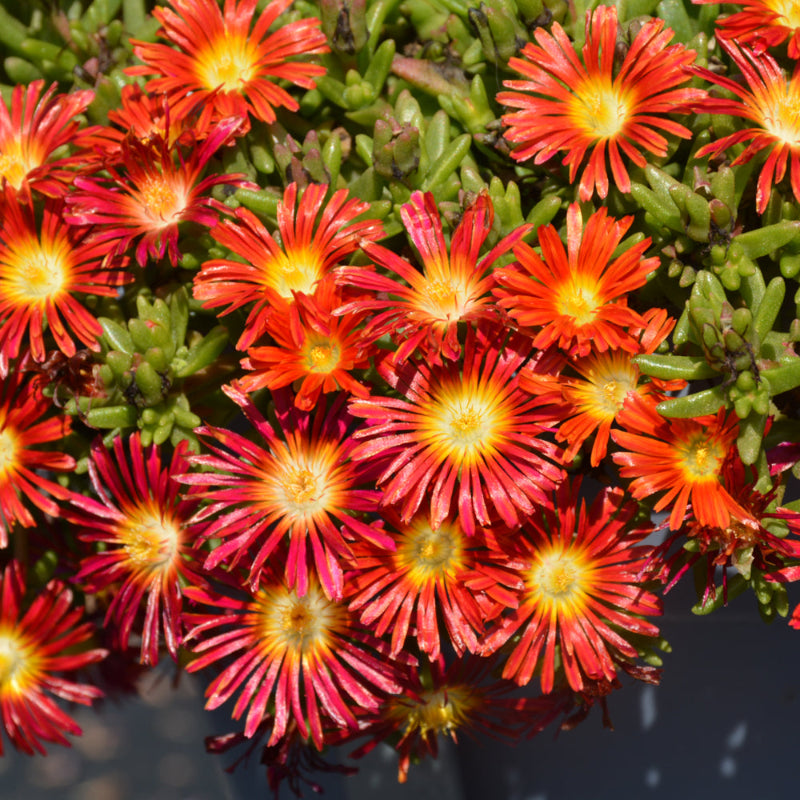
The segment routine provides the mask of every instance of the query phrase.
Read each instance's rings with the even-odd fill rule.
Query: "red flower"
[[[41,420],[51,407],[51,401],[42,394],[42,380],[40,376],[31,377],[18,368],[0,380],[0,550],[8,547],[8,531],[16,523],[28,528],[36,525],[36,521],[22,501],[26,500],[48,514],[58,517],[59,507],[46,493],[60,500],[66,499],[70,493],[56,483],[41,476],[37,471],[61,471],[74,469],[75,461],[71,456],[58,452],[35,449],[37,445],[61,441],[70,434],[70,418],[63,415]]]
[[[106,625],[112,620],[117,627],[116,637],[119,648],[125,650],[140,610],[145,610],[142,628],[141,661],[146,664],[157,664],[162,633],[168,651],[175,660],[181,639],[182,586],[206,584],[200,573],[192,547],[199,531],[188,523],[198,503],[179,497],[180,486],[172,476],[186,472],[185,441],[177,447],[168,465],[163,465],[159,448],[154,446],[144,450],[138,432],[128,440],[127,451],[122,437],[117,437],[110,451],[99,440],[93,444],[89,461],[89,473],[93,489],[101,501],[73,494],[71,501],[76,510],[66,512],[69,521],[77,526],[79,539],[86,542],[103,543],[97,552],[83,559],[76,580],[89,592],[99,592],[117,586],[106,614]]]
[[[137,237],[141,237],[136,249],[136,261],[143,267],[148,258],[159,259],[168,253],[172,265],[176,266],[179,255],[177,244],[179,223],[191,221],[211,228],[218,222],[221,205],[212,198],[204,195],[214,186],[224,184],[236,186],[250,185],[243,175],[214,174],[200,178],[208,162],[218,149],[230,140],[240,126],[240,119],[230,118],[219,123],[203,142],[187,141],[170,146],[166,140],[159,138],[147,143],[130,136],[123,143],[119,160],[127,174],[121,174],[113,167],[106,165],[111,179],[99,177],[80,177],[75,179],[76,191],[67,196],[68,211],[65,215],[68,222],[75,225],[96,225],[92,241],[113,243],[116,253],[123,253]]]
[[[175,11],[165,7],[156,7],[152,13],[162,25],[159,33],[170,45],[133,40],[135,54],[145,65],[128,68],[127,73],[138,75],[157,74],[146,85],[148,92],[167,92],[171,109],[178,118],[199,107],[204,118],[246,117],[250,114],[267,123],[275,122],[275,108],[284,107],[292,111],[298,110],[298,104],[278,82],[283,79],[309,90],[315,87],[314,77],[325,73],[325,67],[299,61],[289,61],[293,56],[325,53],[329,50],[318,19],[302,19],[286,23],[273,33],[268,32],[275,21],[291,4],[293,0],[274,0],[256,17],[257,0],[226,0],[222,11],[215,0],[169,0]]]
[[[430,489],[431,525],[435,530],[450,516],[453,497],[457,497],[458,519],[468,536],[475,533],[475,522],[487,527],[493,523],[486,502],[488,497],[504,523],[514,528],[520,524],[520,513],[528,516],[562,477],[562,471],[553,462],[558,462],[561,454],[556,446],[537,437],[544,431],[530,398],[518,389],[518,372],[529,348],[522,339],[505,340],[496,328],[468,330],[463,361],[459,369],[450,365],[407,362],[401,367],[387,360],[378,368],[381,375],[401,397],[376,396],[351,402],[350,413],[367,419],[367,425],[354,436],[368,440],[355,447],[353,458],[370,462],[380,458],[384,466],[378,484],[385,483],[383,505],[401,504],[400,517],[406,524],[414,517]]]
[[[31,188],[42,194],[53,197],[64,195],[74,175],[75,168],[83,163],[81,155],[52,158],[53,154],[76,139],[79,123],[73,118],[84,112],[94,98],[94,92],[87,90],[71,92],[65,95],[55,94],[58,84],[53,84],[43,95],[44,80],[35,80],[26,87],[19,85],[13,89],[10,114],[4,103],[0,102],[0,183],[5,182],[13,190],[29,196]]]
[[[522,58],[510,58],[509,66],[527,79],[503,82],[510,91],[497,94],[497,102],[520,110],[502,117],[509,128],[504,137],[519,145],[511,153],[518,162],[533,158],[538,166],[559,152],[566,152],[563,164],[569,167],[569,178],[572,183],[587,153],[589,157],[580,182],[580,201],[589,201],[596,190],[601,199],[608,195],[607,154],[614,182],[621,192],[630,193],[630,180],[622,158],[623,153],[640,168],[647,164],[642,149],[660,157],[666,155],[668,142],[663,133],[690,139],[690,130],[668,118],[671,113],[689,113],[691,102],[703,100],[705,91],[680,87],[691,79],[685,68],[694,62],[696,53],[679,44],[667,46],[674,33],[659,19],[649,19],[638,32],[617,70],[618,19],[615,6],[602,6],[586,13],[586,40],[579,59],[570,40],[556,21],[550,32],[538,27],[534,33],[537,44],[527,43],[522,50]]]
[[[17,749],[31,755],[36,751],[45,754],[42,741],[71,746],[64,734],[80,735],[82,729],[52,700],[51,695],[71,703],[89,705],[103,693],[97,688],[65,679],[58,673],[70,673],[103,659],[108,651],[88,648],[93,629],[89,623],[80,623],[82,610],[72,606],[72,592],[58,581],[52,581],[42,590],[37,593],[26,610],[21,609],[26,590],[25,579],[19,562],[13,561],[4,568],[0,590],[0,714],[6,734]]]
[[[419,347],[435,359],[441,354],[454,361],[461,355],[457,322],[473,321],[490,316],[493,311],[490,292],[494,282],[492,267],[496,260],[522,238],[532,226],[522,225],[480,258],[480,251],[492,228],[494,213],[488,194],[482,193],[467,210],[452,236],[448,252],[436,203],[431,193],[414,192],[401,209],[401,218],[421,260],[421,271],[387,248],[368,242],[363,245],[364,250],[377,266],[395,273],[396,277],[379,272],[373,267],[344,267],[337,270],[337,280],[370,292],[370,296],[345,305],[340,311],[378,311],[362,333],[365,339],[374,340],[388,334],[405,338],[395,353],[395,361],[400,364]]]
[[[78,230],[65,224],[62,217],[63,204],[50,202],[45,206],[40,228],[37,224],[32,209],[7,199],[3,206],[3,218],[0,230],[0,362],[15,358],[29,344],[33,359],[43,362],[47,348],[44,339],[45,323],[57,346],[66,356],[76,354],[75,337],[91,349],[98,350],[97,340],[103,329],[94,317],[73,295],[78,294],[116,297],[118,287],[129,280],[129,275],[115,267],[124,266],[127,260],[109,260],[111,244],[89,239],[86,230]]]
[[[376,709],[384,694],[399,691],[397,667],[388,660],[385,646],[357,625],[345,607],[328,599],[315,578],[310,579],[302,596],[287,587],[273,568],[268,566],[257,582],[261,587],[245,600],[190,588],[185,592],[192,600],[212,607],[207,613],[185,615],[187,622],[194,625],[186,640],[194,640],[195,659],[186,667],[191,673],[220,662],[228,662],[219,676],[208,685],[206,708],[215,709],[239,692],[232,716],[238,720],[247,709],[244,736],[253,737],[274,702],[274,723],[267,745],[279,743],[293,724],[320,749],[324,743],[323,718],[330,720],[339,728],[356,729],[355,709]]]
[[[552,503],[545,504],[536,515],[530,517],[515,541],[527,563],[522,572],[526,584],[517,610],[512,611],[485,641],[484,652],[491,653],[516,636],[502,675],[525,686],[540,665],[542,692],[551,692],[555,684],[557,645],[562,667],[572,690],[583,690],[586,680],[614,680],[618,662],[629,662],[637,658],[637,648],[626,640],[625,633],[657,637],[659,629],[639,616],[661,614],[660,600],[642,587],[641,573],[650,548],[635,546],[652,531],[652,525],[633,526],[639,505],[627,501],[620,489],[604,489],[588,509],[578,500],[581,480],[565,481],[559,488]]]
[[[328,597],[339,600],[344,586],[341,560],[349,551],[348,542],[363,536],[391,548],[391,538],[357,519],[359,513],[376,509],[379,493],[360,488],[365,482],[366,469],[350,460],[353,443],[348,430],[350,420],[342,408],[343,398],[329,409],[320,408],[312,415],[283,407],[277,408],[277,429],[263,417],[250,399],[235,386],[222,389],[238,404],[263,440],[256,444],[235,432],[220,428],[202,427],[195,432],[207,441],[212,455],[190,456],[191,463],[216,470],[181,476],[182,481],[197,487],[196,495],[211,502],[196,515],[196,521],[213,520],[203,533],[206,538],[214,537],[222,540],[205,561],[207,570],[223,562],[232,567],[245,559],[253,589],[257,588],[260,571],[283,541],[289,546],[284,571],[287,587],[303,597],[315,571]]]
[[[644,328],[643,318],[627,306],[625,295],[644,285],[648,274],[659,267],[659,258],[641,258],[651,242],[647,239],[634,245],[611,262],[612,256],[631,224],[633,217],[616,220],[608,216],[605,207],[593,213],[584,226],[580,206],[572,203],[567,214],[567,251],[553,225],[540,228],[538,234],[542,252],[541,258],[528,244],[520,243],[514,251],[519,263],[495,271],[495,278],[500,287],[494,290],[500,306],[522,327],[538,329],[533,338],[534,347],[544,350],[553,344],[573,356],[584,356],[590,353],[619,348],[634,352],[639,348],[636,340],[625,328]]]
[[[277,211],[280,246],[255,215],[246,209],[236,209],[236,221],[224,220],[211,232],[216,241],[233,251],[241,260],[219,259],[206,262],[194,279],[194,295],[207,308],[226,306],[223,315],[254,302],[237,347],[246,350],[264,331],[271,314],[285,314],[298,292],[313,296],[318,283],[324,276],[360,247],[362,240],[378,239],[383,233],[380,221],[373,219],[355,220],[369,210],[369,205],[349,196],[346,189],[339,190],[325,203],[328,185],[310,184],[297,204],[297,185],[293,182],[286,189]]]
[[[791,185],[796,201],[800,201],[800,120],[794,109],[800,105],[800,62],[795,66],[791,78],[787,79],[776,61],[767,52],[757,55],[722,38],[720,45],[740,69],[747,84],[747,88],[728,78],[697,67],[697,74],[733,93],[738,99],[709,97],[698,110],[711,113],[737,116],[753,121],[757,126],[737,131],[702,147],[697,152],[696,157],[717,156],[740,143],[749,142],[746,148],[731,161],[731,166],[747,163],[755,155],[763,150],[769,152],[759,175],[756,191],[756,208],[759,214],[765,211],[774,185],[780,182],[786,174],[787,165],[791,164]]]

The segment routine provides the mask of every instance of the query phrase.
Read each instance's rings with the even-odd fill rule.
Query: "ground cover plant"
[[[635,681],[658,683],[670,647],[658,630],[663,596],[680,580],[696,582],[696,614],[709,614],[747,593],[766,621],[800,628],[791,584],[800,577],[800,363],[795,344],[800,338],[800,18],[784,3],[626,0],[610,5],[544,0],[173,0],[161,6],[140,0],[7,0],[0,8],[0,177],[0,711],[7,744],[33,756],[81,734],[69,706],[134,691],[140,673],[166,661],[205,680],[207,708],[230,708],[231,734],[207,739],[209,752],[262,759],[270,788],[313,786],[315,769],[350,770],[380,742],[396,748],[400,782],[418,759],[436,755],[438,737],[477,734],[516,740],[613,712],[614,693]],[[346,765],[325,760],[333,745],[351,754]]]

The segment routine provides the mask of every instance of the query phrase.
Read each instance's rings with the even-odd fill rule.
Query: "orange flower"
[[[584,356],[590,353],[618,347],[635,353],[639,345],[626,328],[645,326],[642,317],[627,306],[624,295],[644,285],[648,274],[659,266],[658,258],[641,259],[650,242],[649,238],[634,245],[612,262],[612,256],[634,219],[626,217],[618,221],[608,216],[605,207],[593,214],[584,227],[580,207],[572,203],[567,213],[567,251],[553,225],[540,228],[538,233],[542,256],[527,244],[521,243],[513,250],[519,262],[495,271],[495,278],[499,288],[494,290],[498,303],[520,326],[539,329],[533,339],[534,346],[542,350],[554,344],[572,356]]]
[[[556,21],[550,33],[538,27],[534,34],[537,44],[527,43],[522,51],[523,58],[510,58],[509,66],[528,79],[503,82],[510,91],[498,93],[497,102],[520,110],[502,117],[509,129],[505,138],[518,145],[511,154],[518,162],[533,158],[535,164],[543,164],[559,151],[567,153],[562,164],[569,167],[569,178],[572,183],[587,152],[589,157],[580,182],[580,201],[589,201],[595,191],[603,198],[608,194],[606,151],[614,181],[621,192],[630,192],[630,180],[622,159],[623,154],[641,168],[648,163],[640,150],[645,150],[656,156],[666,156],[668,141],[661,132],[688,139],[690,130],[668,118],[669,113],[688,113],[690,103],[704,98],[703,90],[679,87],[692,77],[684,69],[694,61],[695,53],[680,44],[667,46],[674,33],[659,19],[649,19],[641,28],[616,71],[618,24],[615,6],[600,6],[586,15],[586,40],[579,59],[570,40]]]
[[[612,438],[625,451],[612,454],[612,458],[620,467],[621,477],[633,479],[629,489],[637,499],[646,499],[660,492],[665,492],[654,505],[655,512],[670,508],[669,527],[675,531],[683,525],[690,501],[695,520],[701,525],[728,528],[732,513],[740,520],[749,519],[749,515],[727,491],[722,479],[723,465],[735,446],[738,430],[738,419],[733,415],[726,419],[723,408],[716,416],[705,416],[694,419],[672,419],[663,417],[657,412],[653,401],[631,393],[616,420],[626,431],[612,431]]]
[[[307,89],[315,88],[314,77],[325,73],[325,68],[319,65],[287,60],[295,56],[325,53],[329,50],[318,19],[302,19],[286,23],[273,33],[269,30],[278,17],[290,6],[293,0],[272,0],[256,18],[257,0],[226,0],[222,11],[215,0],[169,0],[175,11],[165,7],[155,7],[153,14],[163,26],[159,32],[170,45],[133,40],[134,52],[145,64],[127,69],[128,74],[140,75],[157,74],[146,85],[149,92],[166,92],[169,97],[171,111],[178,117],[186,116],[199,107],[202,119],[253,116],[267,123],[275,122],[275,108],[284,107],[292,111],[298,110],[298,103],[277,81],[285,80]]]

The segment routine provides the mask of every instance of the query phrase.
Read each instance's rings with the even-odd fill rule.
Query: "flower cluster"
[[[79,31],[66,47],[14,77],[22,58],[5,60],[11,90],[0,104],[0,714],[9,742],[28,754],[81,732],[57,699],[88,704],[103,694],[93,664],[111,656],[140,670],[166,661],[205,679],[207,709],[229,705],[238,730],[208,743],[216,753],[238,744],[260,748],[271,785],[298,786],[304,765],[323,768],[325,747],[345,744],[358,759],[383,742],[396,748],[401,782],[416,759],[438,753],[438,737],[473,732],[514,740],[556,724],[569,729],[628,679],[659,682],[662,595],[691,570],[697,575],[699,609],[708,611],[750,587],[765,616],[789,616],[788,586],[800,578],[800,503],[792,497],[800,467],[798,276],[800,272],[800,96],[795,21],[754,0],[715,27],[703,0],[684,17],[695,38],[678,42],[668,19],[623,19],[617,7],[600,5],[578,20],[560,2],[536,19],[511,0],[471,7],[420,0],[407,20],[404,6],[319,0],[320,20],[291,0],[172,0],[137,18],[145,3],[106,4],[52,29]],[[19,21],[6,38],[23,54],[34,53],[27,24]],[[392,36],[416,36],[400,56]]]

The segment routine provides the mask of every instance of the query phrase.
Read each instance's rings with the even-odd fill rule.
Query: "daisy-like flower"
[[[84,112],[94,98],[94,93],[88,90],[71,92],[65,95],[56,94],[57,84],[53,84],[43,95],[44,81],[38,79],[27,86],[18,85],[13,90],[10,110],[0,101],[0,186],[9,186],[15,192],[29,195],[31,189],[48,196],[55,197],[65,194],[77,167],[82,163],[81,155],[53,157],[54,153],[75,140],[80,123],[73,118]]]
[[[540,666],[542,692],[551,692],[555,683],[557,645],[565,675],[572,690],[581,691],[587,679],[612,681],[617,675],[617,662],[631,662],[637,658],[637,649],[624,638],[626,633],[638,636],[658,636],[658,627],[640,617],[661,614],[660,600],[642,586],[641,572],[651,549],[637,544],[653,530],[650,524],[634,527],[632,522],[638,511],[638,504],[625,501],[625,494],[617,488],[605,488],[595,499],[587,513],[585,503],[579,500],[580,480],[563,482],[553,499],[528,520],[515,540],[527,564],[522,573],[525,585],[519,605],[485,641],[484,652],[493,653],[513,636],[517,636],[503,670],[503,676],[525,686]]]
[[[231,118],[221,121],[202,142],[188,141],[170,146],[167,140],[162,139],[146,142],[130,136],[123,142],[120,159],[124,174],[107,165],[110,177],[79,177],[75,179],[76,190],[68,196],[67,222],[76,225],[96,225],[93,241],[113,243],[116,253],[122,253],[140,236],[135,252],[137,262],[143,267],[148,258],[161,259],[167,253],[173,266],[177,265],[179,223],[191,221],[211,228],[218,222],[221,204],[205,194],[214,186],[224,184],[235,186],[251,185],[242,174],[214,174],[201,178],[208,162],[218,149],[230,140],[242,124],[239,119]]]
[[[188,471],[184,441],[177,447],[169,464],[163,464],[159,447],[154,446],[144,449],[137,432],[125,443],[124,437],[117,437],[110,451],[99,440],[93,444],[89,460],[89,473],[93,489],[99,499],[77,495],[70,497],[74,509],[64,512],[82,541],[101,544],[97,552],[83,559],[76,580],[86,591],[96,593],[115,587],[106,615],[106,624],[115,624],[117,646],[124,651],[140,612],[145,610],[141,633],[141,662],[147,664],[157,664],[162,635],[169,654],[176,660],[181,638],[182,585],[205,585],[192,550],[199,529],[188,524],[198,502],[180,497],[180,484],[171,477]]]
[[[42,394],[42,376],[32,376],[18,368],[0,380],[0,550],[8,547],[8,531],[15,523],[28,528],[36,525],[36,521],[22,500],[26,500],[49,515],[59,516],[59,506],[48,494],[60,500],[66,499],[70,493],[56,483],[41,476],[37,471],[62,471],[74,469],[75,463],[71,456],[59,452],[34,449],[39,445],[62,441],[71,431],[70,417],[63,415],[42,419],[51,407],[51,401]]]
[[[126,259],[110,259],[112,244],[88,238],[87,230],[79,230],[65,224],[62,216],[63,206],[60,201],[50,201],[44,208],[41,224],[37,224],[33,210],[26,205],[8,200],[3,204],[3,217],[0,229],[0,363],[16,357],[29,344],[34,361],[44,361],[47,348],[44,339],[46,325],[58,348],[68,357],[76,354],[75,338],[91,349],[98,350],[97,340],[103,330],[92,314],[76,299],[75,294],[115,297],[118,287],[131,279],[124,271],[115,267],[124,266]]]
[[[382,512],[383,519],[388,522],[396,547],[392,552],[365,541],[353,544],[352,571],[347,573],[345,581],[350,610],[359,612],[361,622],[378,636],[391,632],[392,655],[396,656],[403,650],[410,628],[421,650],[432,660],[438,659],[441,649],[440,617],[444,620],[447,636],[456,653],[477,652],[486,621],[499,614],[504,608],[517,606],[517,590],[523,588],[514,563],[498,546],[493,536],[477,534],[468,538],[457,521],[444,521],[437,529],[433,529],[426,514],[420,513],[405,525],[391,509]]]
[[[664,491],[653,507],[656,512],[670,508],[669,527],[675,531],[683,525],[687,514],[687,507],[691,502],[693,518],[701,525],[728,528],[732,514],[739,519],[747,519],[749,515],[726,489],[723,480],[723,466],[734,448],[738,432],[738,421],[734,415],[726,417],[722,408],[718,414],[689,419],[669,419],[658,413],[652,400],[633,393],[628,396],[622,410],[617,416],[617,421],[625,430],[612,430],[612,438],[623,451],[612,454],[613,461],[620,466],[620,476],[633,479],[629,489],[635,498],[643,500]]]
[[[81,623],[82,609],[72,606],[72,592],[55,579],[36,594],[28,608],[22,608],[26,590],[25,579],[20,563],[14,560],[4,568],[0,589],[0,715],[6,734],[17,749],[30,755],[36,752],[46,754],[42,742],[50,742],[65,746],[71,746],[65,734],[80,735],[82,731],[72,718],[54,702],[53,697],[87,706],[104,694],[98,688],[66,679],[60,674],[73,672],[103,659],[108,651],[89,647],[93,629],[90,623]]]
[[[279,244],[254,214],[246,209],[236,209],[236,221],[224,220],[211,232],[216,241],[243,260],[217,259],[205,262],[194,280],[194,296],[207,308],[227,306],[222,315],[254,303],[237,346],[245,350],[263,333],[270,315],[285,312],[294,301],[295,292],[312,296],[320,280],[360,247],[362,242],[380,238],[383,228],[378,220],[368,219],[357,221],[357,217],[369,210],[369,205],[354,198],[348,199],[348,190],[340,189],[325,203],[328,185],[310,184],[297,202],[298,186],[292,182],[286,189],[277,210]]]
[[[129,74],[158,76],[148,81],[146,88],[151,92],[166,92],[174,114],[180,118],[199,106],[203,116],[216,118],[253,116],[267,123],[275,122],[275,109],[283,107],[296,112],[299,103],[277,82],[283,79],[308,90],[315,87],[314,78],[325,73],[325,67],[301,61],[289,61],[292,57],[325,53],[329,50],[318,19],[302,19],[287,23],[271,34],[269,29],[275,21],[291,4],[293,0],[274,0],[256,17],[257,0],[225,0],[223,10],[215,0],[169,0],[172,8],[156,7],[152,13],[161,24],[160,34],[169,44],[134,41],[134,53],[145,65],[127,69]]]
[[[584,226],[580,206],[572,203],[567,212],[567,246],[566,251],[555,226],[549,225],[538,230],[542,256],[524,242],[515,247],[516,264],[495,271],[497,303],[523,328],[534,329],[533,345],[542,350],[554,344],[571,356],[582,356],[611,349],[637,350],[637,340],[625,329],[645,326],[641,316],[627,306],[626,295],[645,284],[647,275],[659,266],[658,258],[641,258],[651,242],[648,238],[636,244],[612,261],[612,256],[633,221],[632,216],[615,221],[604,208],[592,214]]]
[[[788,56],[796,60],[800,59],[800,7],[792,0],[738,0],[734,5],[743,9],[716,21],[715,37],[734,41],[740,44],[750,46],[756,55],[761,55],[767,50],[779,45],[788,39]],[[722,5],[721,0],[691,0],[696,4],[707,4]]]
[[[772,187],[781,181],[786,173],[787,165],[791,164],[791,185],[795,198],[800,202],[800,93],[800,61],[796,65],[790,78],[786,77],[775,60],[767,53],[756,55],[749,50],[722,39],[720,45],[740,69],[747,84],[747,88],[726,77],[697,68],[696,72],[708,80],[732,92],[738,99],[709,97],[703,104],[702,111],[741,117],[756,123],[756,127],[742,129],[706,145],[698,150],[696,156],[719,155],[738,143],[749,142],[746,148],[731,162],[731,167],[746,163],[760,151],[768,151],[758,179],[756,190],[756,210],[763,214],[770,198]]]
[[[242,366],[249,371],[239,382],[245,391],[251,392],[264,388],[277,389],[294,384],[297,388],[294,403],[301,410],[310,410],[316,405],[321,394],[343,390],[359,397],[368,397],[369,390],[351,374],[355,370],[362,370],[369,367],[373,347],[363,345],[360,327],[365,315],[364,311],[333,316],[332,311],[341,305],[341,292],[334,286],[333,275],[328,275],[319,283],[313,299],[303,294],[296,295],[296,302],[287,309],[286,316],[276,315],[267,322],[266,331],[273,341],[272,345],[248,348],[248,357],[242,360]]]
[[[519,383],[522,389],[536,395],[541,404],[553,407],[553,420],[559,422],[555,440],[568,443],[564,456],[565,463],[573,460],[585,441],[594,435],[590,458],[592,467],[597,467],[606,455],[611,428],[629,393],[636,392],[642,395],[657,394],[659,400],[664,399],[663,391],[681,389],[686,382],[653,379],[645,383],[640,382],[640,372],[634,361],[634,353],[619,349],[613,349],[568,360],[562,355],[560,369],[566,367],[576,374],[541,374],[527,367],[520,373]],[[648,325],[637,335],[638,353],[652,353],[673,329],[675,322],[663,309],[650,309],[643,316]]]
[[[247,711],[244,734],[252,738],[274,702],[274,722],[267,745],[277,744],[294,723],[303,737],[312,739],[318,750],[324,745],[323,719],[331,721],[339,728],[356,729],[357,722],[354,709],[375,710],[385,695],[400,691],[397,665],[389,660],[386,646],[361,627],[344,605],[330,601],[315,578],[310,579],[303,596],[286,586],[278,571],[269,566],[258,581],[260,589],[244,599],[190,587],[185,592],[192,600],[212,607],[207,613],[187,614],[186,621],[194,626],[188,636],[197,657],[186,667],[191,673],[223,661],[227,663],[219,676],[208,685],[206,708],[215,709],[239,692],[232,718],[238,719]],[[414,661],[407,657],[398,663],[407,668]]]
[[[494,213],[488,193],[482,193],[465,212],[452,237],[448,251],[438,210],[432,194],[416,191],[401,209],[401,218],[421,260],[421,271],[387,248],[371,243],[364,243],[363,249],[376,265],[395,274],[386,275],[371,267],[344,267],[337,270],[337,280],[370,291],[370,296],[345,305],[341,311],[370,310],[377,312],[363,331],[364,339],[375,340],[387,334],[404,337],[395,354],[395,360],[400,364],[419,346],[434,357],[458,358],[462,350],[457,334],[457,322],[488,317],[492,310],[491,288],[494,284],[491,269],[496,260],[515,245],[533,226],[523,225],[501,241],[480,259],[480,251],[492,228]]]
[[[622,158],[623,154],[640,168],[647,164],[643,150],[659,157],[667,154],[666,134],[690,139],[690,130],[669,118],[669,114],[690,112],[690,103],[702,100],[705,91],[681,86],[692,78],[685,68],[693,63],[696,54],[681,44],[667,46],[674,33],[659,19],[649,19],[636,35],[619,68],[615,69],[618,28],[617,12],[615,6],[600,6],[586,15],[586,40],[579,58],[561,25],[553,23],[551,33],[540,27],[534,33],[537,44],[527,43],[521,51],[522,58],[510,58],[509,66],[526,79],[503,82],[510,91],[498,93],[497,102],[519,110],[503,116],[507,139],[516,145],[511,157],[521,162],[532,158],[538,166],[559,152],[567,153],[562,163],[569,168],[569,178],[572,183],[588,152],[588,160],[581,176],[579,194],[581,201],[589,201],[595,192],[604,199],[610,189],[605,161],[607,156],[614,182],[621,192],[630,192],[630,179]]]
[[[535,400],[518,389],[518,372],[529,348],[521,337],[505,340],[498,328],[468,330],[462,367],[409,360],[402,367],[385,360],[379,368],[380,374],[401,397],[375,397],[350,402],[351,414],[367,419],[366,426],[354,435],[365,440],[352,451],[355,459],[372,462],[379,458],[382,470],[378,483],[384,485],[383,505],[400,504],[401,521],[410,523],[430,489],[431,526],[436,530],[451,514],[452,500],[456,498],[458,520],[468,536],[476,533],[475,521],[484,526],[492,525],[487,498],[506,525],[513,527],[520,525],[520,514],[529,515],[562,477],[559,448],[538,437],[544,430],[534,409]]]
[[[241,408],[262,439],[258,444],[235,432],[220,428],[202,427],[195,432],[206,441],[212,455],[189,456],[191,463],[216,470],[180,476],[180,480],[195,487],[196,495],[211,502],[195,515],[195,521],[214,520],[207,526],[203,536],[222,540],[204,562],[207,569],[223,562],[232,567],[245,558],[252,588],[257,588],[261,568],[282,542],[288,544],[285,572],[287,586],[303,597],[315,572],[326,594],[337,601],[342,597],[343,581],[342,559],[349,551],[348,541],[362,536],[391,548],[390,536],[361,522],[356,514],[376,510],[379,492],[360,488],[371,470],[350,460],[353,443],[348,429],[352,423],[343,408],[344,398],[309,415],[285,406],[285,398],[278,398],[277,428],[270,424],[238,386],[222,388]]]

